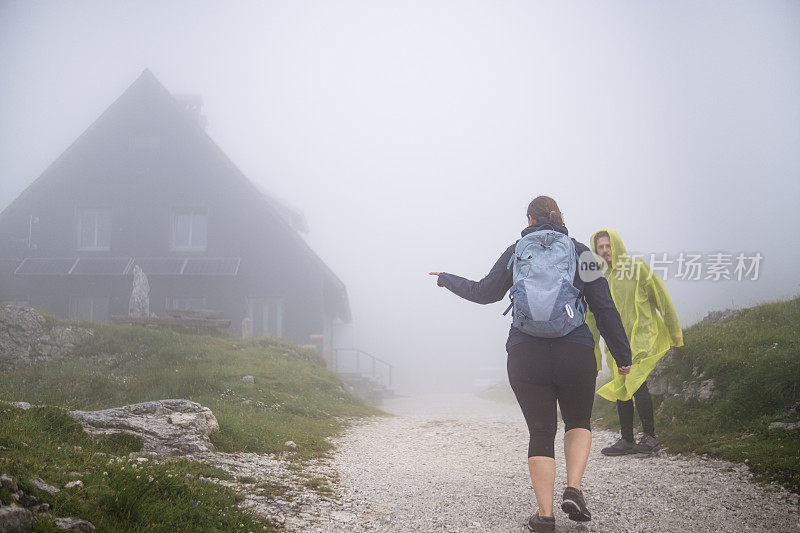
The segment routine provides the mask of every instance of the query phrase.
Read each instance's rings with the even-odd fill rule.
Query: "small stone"
[[[35,506],[31,509],[32,511],[38,514],[44,513],[50,510],[50,504],[46,503],[42,503]]]
[[[79,490],[84,488],[84,483],[80,480],[74,480],[76,481],[71,481],[65,484],[64,487],[66,489],[71,489],[75,488]]]
[[[297,444],[293,441],[289,440],[291,441],[287,441],[285,444],[286,447],[291,449],[295,449],[297,448]]]
[[[22,505],[26,507],[31,507],[36,505],[40,503],[38,499],[34,496],[30,494],[25,493],[19,490],[15,495],[19,495],[15,499]]]
[[[61,490],[47,483],[39,477],[29,479],[30,483],[34,485],[34,487],[52,496],[55,496]]]
[[[63,530],[78,533],[93,533],[95,529],[94,525],[90,522],[82,519],[71,517],[66,518],[56,518],[53,522],[56,527]]]
[[[2,474],[0,477],[0,486],[5,488],[13,493],[18,491],[18,488],[14,478],[6,474]]]
[[[0,507],[0,532],[31,532],[33,524],[33,516],[30,511],[21,507],[14,505]]]
[[[254,384],[254,376],[250,375],[247,375],[242,377],[242,382],[249,384]]]
[[[774,422],[769,424],[769,430],[778,429],[789,430],[800,429],[800,421],[791,423],[783,422]]]
[[[17,408],[24,410],[28,410],[32,407],[30,403],[26,402],[12,402],[12,405]]]

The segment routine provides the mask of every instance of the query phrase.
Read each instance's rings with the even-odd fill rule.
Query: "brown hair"
[[[550,197],[542,195],[537,197],[532,201],[530,203],[527,210],[527,214],[532,218],[534,222],[539,218],[547,218],[561,225],[564,225],[563,216],[556,202]]]
[[[599,238],[604,237],[609,238],[610,240],[610,236],[608,232],[604,230],[600,231],[598,231],[594,236],[594,247],[596,250],[597,246],[597,242]]]

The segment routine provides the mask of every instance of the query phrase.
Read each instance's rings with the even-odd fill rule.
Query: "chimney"
[[[207,120],[205,116],[201,114],[201,111],[203,103],[201,95],[185,94],[177,94],[172,95],[185,115],[196,123],[204,130],[207,124]]]

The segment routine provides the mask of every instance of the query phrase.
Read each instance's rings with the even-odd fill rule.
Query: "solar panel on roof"
[[[76,258],[25,258],[15,271],[16,275],[68,275],[76,261]]]
[[[131,258],[84,257],[79,259],[78,262],[69,274],[76,275],[124,275],[131,261]]]
[[[133,263],[129,272],[132,272],[133,266],[138,265],[146,275],[181,275],[186,258],[181,257],[179,258],[134,258]]]
[[[13,274],[21,263],[20,259],[0,259],[0,276],[5,276]]]
[[[238,272],[240,258],[188,258],[183,271],[183,275],[236,275]]]

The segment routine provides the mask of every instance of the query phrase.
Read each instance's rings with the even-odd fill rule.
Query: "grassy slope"
[[[720,324],[702,322],[685,330],[685,347],[678,350],[664,374],[680,389],[684,382],[713,378],[720,395],[708,402],[686,401],[679,397],[653,397],[656,411],[656,429],[660,439],[671,451],[705,453],[736,462],[747,462],[753,472],[763,480],[780,482],[795,492],[800,492],[800,430],[767,430],[769,423],[776,421],[796,421],[797,414],[787,415],[787,407],[800,401],[800,298],[763,305],[746,310],[738,317]],[[595,403],[595,415],[602,425],[617,429],[618,421],[614,405],[598,397]],[[694,377],[693,372],[701,373],[701,377]]]
[[[274,525],[259,521],[235,507],[238,496],[233,490],[198,479],[200,475],[230,480],[229,474],[216,468],[184,460],[173,461],[163,464],[130,462],[123,459],[126,453],[140,449],[142,444],[132,437],[92,439],[83,432],[80,425],[58,408],[36,408],[26,411],[0,404],[0,471],[14,476],[23,490],[50,504],[53,516],[77,516],[92,522],[99,531],[275,531]],[[28,480],[33,477],[40,477],[61,487],[68,481],[79,479],[84,483],[83,489],[63,489],[53,497],[35,489]],[[54,527],[50,518],[39,514],[34,531],[61,531]],[[7,502],[13,501],[6,489],[0,489],[0,500]]]
[[[337,376],[328,370],[317,354],[275,339],[245,340],[222,337],[183,335],[167,330],[155,330],[129,326],[92,326],[97,333],[92,340],[78,347],[75,359],[14,370],[0,375],[0,399],[80,409],[98,409],[156,399],[187,398],[211,408],[221,428],[211,439],[220,451],[283,452],[285,442],[292,439],[298,446],[292,458],[300,460],[316,457],[331,449],[326,438],[343,429],[342,417],[374,414],[378,411],[344,392]],[[0,469],[23,479],[39,476],[57,483],[66,482],[65,472],[72,470],[88,472],[81,498],[71,498],[63,491],[55,500],[58,517],[70,511],[110,530],[123,529],[129,521],[134,529],[147,527],[164,530],[199,519],[210,520],[207,530],[253,530],[251,518],[233,507],[234,493],[215,485],[209,485],[184,476],[202,467],[184,461],[167,466],[147,465],[148,473],[138,478],[115,462],[107,466],[108,458],[93,452],[111,453],[120,456],[140,446],[133,443],[94,442],[83,434],[78,425],[57,409],[35,409],[25,412],[0,406],[0,457]],[[116,362],[105,367],[79,357],[101,354],[122,354]],[[242,375],[254,375],[255,385],[241,382]],[[205,501],[205,506],[195,507],[191,501]],[[39,529],[47,531],[47,523],[40,523]],[[151,475],[155,481],[143,484]],[[229,524],[221,512],[232,518]]]

